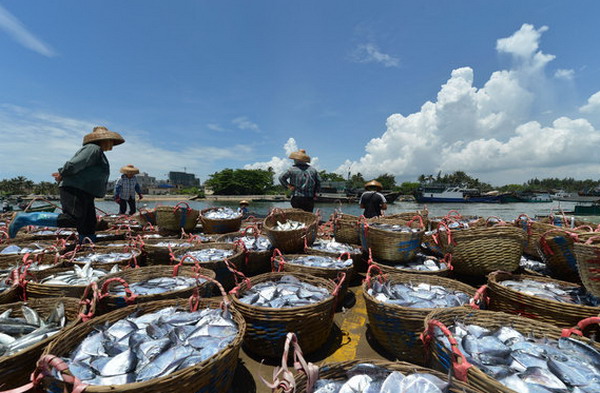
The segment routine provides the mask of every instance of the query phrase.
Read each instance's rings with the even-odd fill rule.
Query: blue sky
[[[128,142],[107,153],[115,177],[120,166],[131,163],[152,175],[163,179],[169,170],[188,170],[205,180],[207,175],[226,167],[274,167],[278,172],[290,164],[285,152],[304,147],[320,169],[358,172],[370,177],[389,171],[400,181],[413,180],[420,174],[463,170],[493,184],[518,183],[533,177],[565,176],[598,178],[600,137],[600,93],[600,54],[596,49],[600,31],[597,21],[600,5],[597,1],[501,1],[412,1],[104,1],[100,2],[0,0],[0,178],[23,175],[37,181],[53,179],[49,176],[71,156],[94,125],[104,125],[122,134]]]

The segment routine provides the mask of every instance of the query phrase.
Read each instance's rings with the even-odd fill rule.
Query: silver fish
[[[286,231],[302,229],[306,228],[306,224],[305,223],[292,220],[287,219],[289,220],[287,220],[283,222],[277,221],[275,227],[274,225],[273,230],[280,231]]]
[[[234,219],[242,217],[242,213],[226,207],[215,209],[206,212],[202,215],[209,219],[217,220],[222,219]]]

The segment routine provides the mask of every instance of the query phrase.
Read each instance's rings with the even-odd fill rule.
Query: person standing
[[[114,197],[115,201],[119,204],[119,214],[124,215],[127,209],[127,205],[129,205],[129,215],[136,213],[136,202],[135,197],[137,192],[140,200],[144,198],[139,184],[135,175],[139,174],[139,169],[130,163],[119,170],[122,175],[117,181],[115,186]]]
[[[382,215],[382,210],[387,210],[387,202],[384,196],[380,192],[383,188],[381,183],[375,180],[366,183],[365,186],[366,191],[361,195],[360,202],[360,207],[365,210],[363,213],[364,217],[369,218],[380,216]]]
[[[63,212],[59,214],[46,212],[22,213],[14,215],[9,225],[9,236],[14,239],[19,229],[28,225],[77,229],[80,244],[86,237],[95,242],[96,220],[96,214],[94,198],[101,198],[105,196],[110,170],[109,162],[104,152],[109,151],[115,146],[125,142],[122,136],[103,127],[95,127],[92,132],[83,137],[83,147],[78,150],[75,155],[52,175],[59,183],[60,199]]]
[[[309,165],[310,159],[305,150],[301,149],[290,154],[289,158],[294,160],[294,165],[279,177],[279,181],[282,186],[287,188],[292,191],[291,203],[292,207],[301,209],[308,212],[313,212],[316,195],[320,189],[320,178],[316,169]]]

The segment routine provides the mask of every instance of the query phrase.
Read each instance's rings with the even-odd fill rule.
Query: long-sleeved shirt
[[[109,177],[110,169],[108,161],[104,153],[100,147],[94,143],[88,143],[75,153],[75,155],[61,167],[58,171],[62,178],[59,187],[71,187],[79,189],[96,197],[103,197],[106,193],[107,182]]]
[[[292,196],[310,197],[314,197],[320,189],[320,178],[316,169],[307,164],[295,164],[279,177],[279,181],[282,186],[287,188],[289,184],[295,187]]]
[[[136,193],[141,195],[141,189],[139,185],[135,176],[129,178],[125,175],[122,175],[118,180],[115,187],[115,197],[119,196],[118,197],[124,200],[135,199]]]

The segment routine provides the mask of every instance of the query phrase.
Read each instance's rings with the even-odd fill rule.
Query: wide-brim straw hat
[[[382,190],[383,188],[382,184],[379,182],[375,180],[373,180],[368,182],[364,185],[365,189],[366,189],[370,187],[375,187],[379,190]]]
[[[249,205],[249,202],[247,200],[243,200],[239,202],[239,205]]]
[[[134,175],[139,174],[140,170],[133,165],[131,164],[124,166],[120,169],[120,173],[127,174],[132,174]]]
[[[124,143],[125,141],[124,139],[119,133],[111,131],[104,127],[94,127],[92,132],[84,136],[83,141],[83,146],[89,143],[96,142],[106,140],[112,140],[114,146]]]
[[[300,150],[293,152],[289,155],[289,158],[292,159],[301,161],[306,162],[310,162],[311,160],[310,156],[307,155],[305,150],[304,149],[300,149]]]

